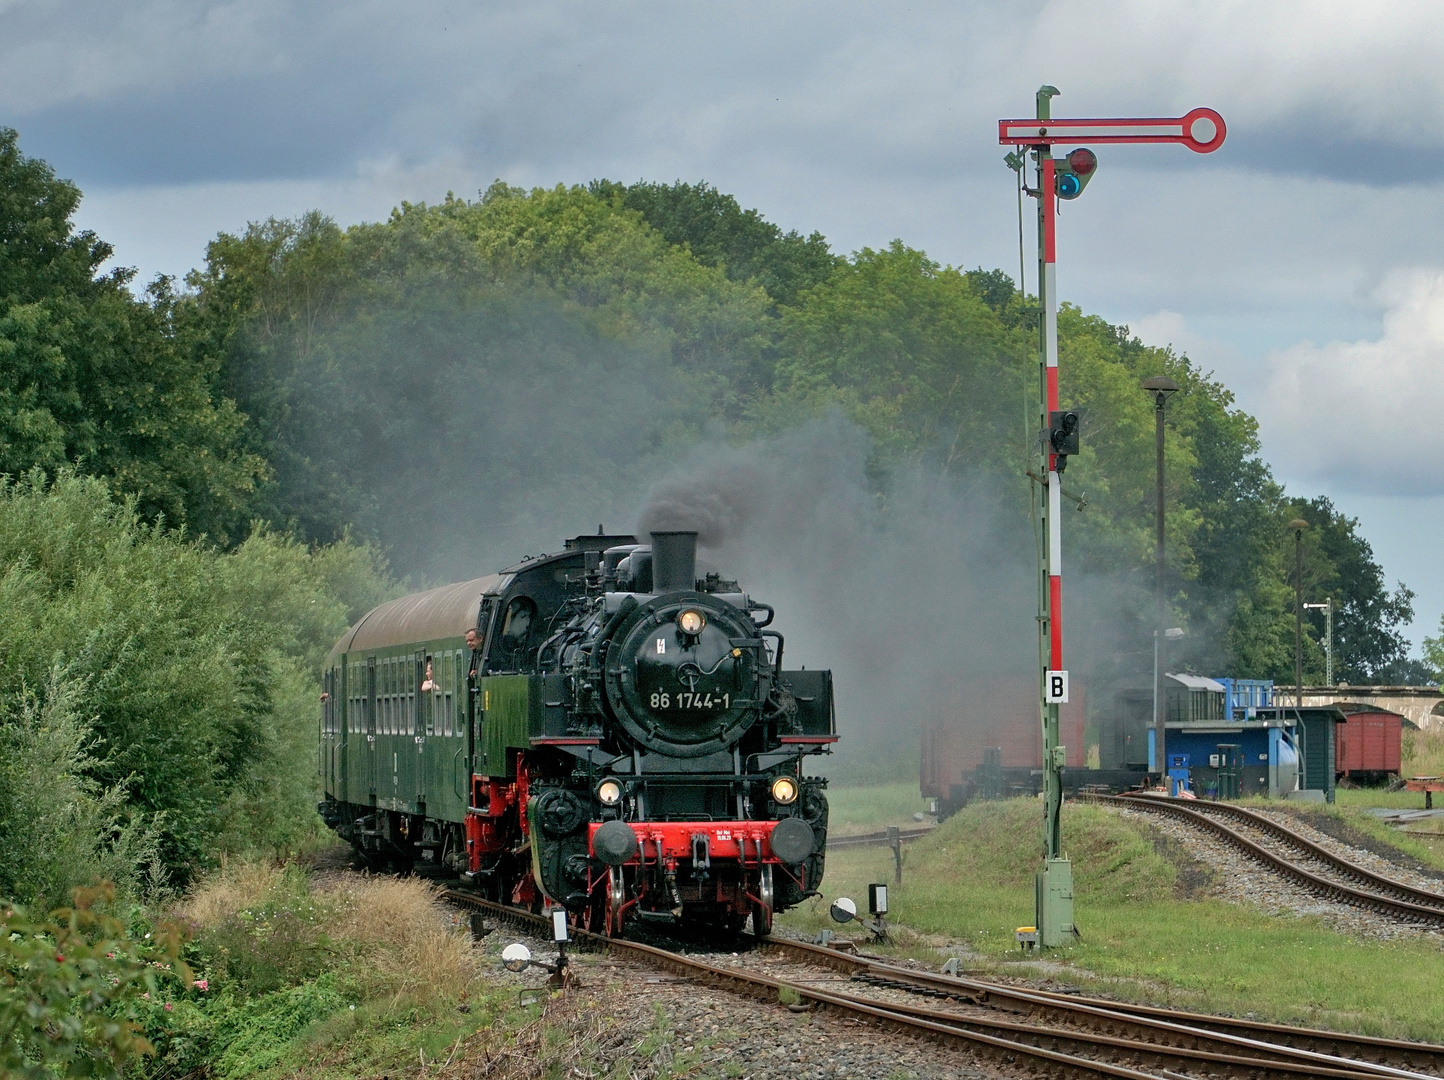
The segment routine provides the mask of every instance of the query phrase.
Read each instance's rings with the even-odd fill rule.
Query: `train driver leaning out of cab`
[[[471,655],[471,661],[469,673],[470,678],[475,679],[478,673],[478,669],[481,656],[481,651],[484,643],[481,628],[474,627],[467,629],[465,636],[465,644]]]

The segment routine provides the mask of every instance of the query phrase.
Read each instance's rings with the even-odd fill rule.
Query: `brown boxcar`
[[[1390,774],[1399,774],[1401,767],[1401,738],[1403,717],[1396,713],[1381,711],[1360,711],[1348,713],[1346,724],[1337,726],[1336,757],[1336,775],[1358,779],[1380,778]]]
[[[1019,794],[1036,790],[1042,767],[1042,740],[1038,685],[1029,679],[994,678],[956,684],[933,719],[923,725],[920,770],[920,790],[925,797],[937,799],[945,813],[967,802],[986,780],[982,769],[993,756],[994,781],[1002,788],[989,794]],[[1066,750],[1066,766],[1070,769],[1084,768],[1085,693],[1080,680],[1073,680],[1070,702],[1060,706],[1060,739]]]

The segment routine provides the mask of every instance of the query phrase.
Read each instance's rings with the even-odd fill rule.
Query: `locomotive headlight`
[[[780,805],[788,805],[794,802],[798,795],[798,785],[793,778],[786,776],[778,776],[771,785],[771,795],[773,800]]]
[[[602,806],[613,807],[620,803],[622,796],[622,787],[615,779],[604,779],[598,786],[596,790],[597,797]]]
[[[699,634],[706,624],[706,619],[702,612],[694,609],[685,609],[677,616],[677,625],[684,634],[694,636]]]

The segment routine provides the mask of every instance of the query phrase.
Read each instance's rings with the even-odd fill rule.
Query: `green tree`
[[[774,302],[783,306],[794,305],[803,291],[826,280],[842,261],[830,251],[824,236],[815,231],[806,237],[795,231],[784,232],[754,209],[743,210],[735,197],[722,193],[706,182],[666,184],[639,182],[630,186],[599,179],[587,187],[595,196],[615,201],[636,212],[670,244],[684,247],[702,264],[723,269],[731,280],[759,284]]]
[[[1444,683],[1444,616],[1441,616],[1438,636],[1426,636],[1423,641],[1423,662],[1428,670],[1428,679],[1436,684]]]
[[[784,313],[774,391],[753,408],[754,423],[773,430],[838,407],[873,436],[881,466],[905,460],[933,462],[943,475],[961,476],[980,471],[1000,474],[1019,464],[1022,439],[1017,410],[1007,408],[1023,391],[1028,371],[1014,340],[961,274],[896,241],[886,251],[861,250]]]
[[[1304,580],[1304,601],[1316,603],[1331,595],[1334,602],[1334,668],[1336,680],[1357,684],[1394,681],[1407,663],[1408,644],[1400,628],[1412,621],[1414,592],[1399,582],[1391,593],[1387,587],[1382,568],[1374,558],[1371,545],[1359,533],[1359,520],[1340,513],[1328,498],[1320,497],[1292,504],[1290,512],[1308,523]],[[1311,641],[1322,642],[1325,628],[1321,612],[1307,611]],[[1316,678],[1322,675],[1322,653],[1315,643],[1313,661],[1307,668]]]
[[[232,403],[216,394],[217,364],[198,362],[175,323],[176,299],[168,280],[157,280],[140,301],[128,291],[132,270],[98,271],[113,250],[90,231],[75,232],[71,220],[81,197],[76,186],[55,176],[49,165],[20,153],[16,131],[0,127],[0,472],[16,476],[36,466],[52,470],[68,462],[87,472],[112,478],[118,489],[137,498],[141,513],[226,539],[244,527],[257,480],[265,473],[264,460],[237,448],[244,420]]]
[[[410,574],[464,576],[530,549],[535,536],[620,518],[657,460],[735,405],[761,362],[767,297],[667,244],[634,213],[575,188],[525,193],[495,185],[482,202],[403,207],[386,223],[341,230],[322,216],[253,225],[244,236],[217,238],[204,271],[192,276],[194,320],[210,328],[201,337],[225,357],[226,385],[253,421],[253,449],[268,459],[276,477],[262,491],[262,515],[312,541],[331,542],[351,527],[379,541]]]

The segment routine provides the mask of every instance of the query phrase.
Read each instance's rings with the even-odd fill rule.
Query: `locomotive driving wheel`
[[[620,868],[614,867],[608,871],[608,882],[605,900],[605,919],[603,932],[606,936],[621,938],[623,929],[623,910],[625,903],[625,885],[623,875]]]
[[[754,935],[758,937],[769,937],[772,931],[775,898],[771,865],[764,865],[761,870],[757,898],[751,905],[752,926]]]

